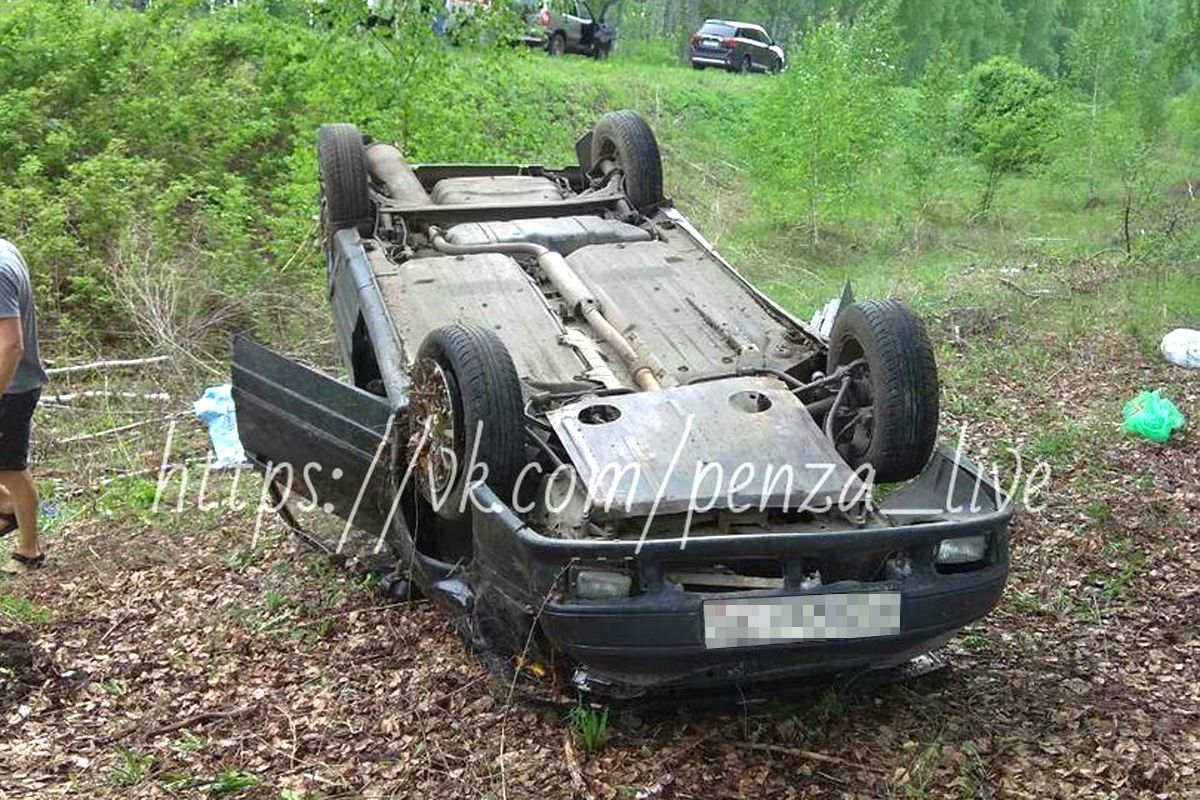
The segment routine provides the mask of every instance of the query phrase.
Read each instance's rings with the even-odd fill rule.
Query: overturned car
[[[329,298],[350,381],[345,384],[240,337],[235,343],[233,386],[241,438],[270,481],[379,538],[423,592],[451,612],[467,641],[486,652],[551,664],[583,691],[628,697],[659,689],[737,684],[892,667],[923,654],[995,606],[1008,576],[1010,504],[974,464],[935,442],[939,411],[934,352],[921,321],[901,302],[845,300],[821,329],[798,320],[749,284],[663,196],[661,159],[653,132],[639,114],[606,113],[577,144],[578,166],[409,165],[395,146],[370,141],[350,124],[325,125],[318,134]],[[873,503],[875,483],[889,483],[886,502]]]

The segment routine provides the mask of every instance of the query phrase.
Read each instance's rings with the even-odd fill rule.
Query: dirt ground
[[[934,676],[868,689],[827,689],[799,697],[718,710],[660,709],[614,713],[602,748],[588,755],[566,719],[572,700],[531,679],[516,686],[488,672],[428,604],[389,605],[355,569],[336,567],[269,521],[258,547],[250,547],[253,519],[225,508],[172,514],[149,511],[145,483],[117,483],[97,491],[87,464],[105,458],[109,444],[45,449],[45,461],[60,477],[59,521],[48,536],[55,564],[41,575],[0,587],[8,609],[0,619],[0,797],[315,797],[674,798],[959,797],[963,798],[1200,797],[1200,663],[1196,619],[1200,602],[1200,456],[1194,425],[1200,418],[1200,373],[1173,368],[1119,334],[1079,342],[1047,335],[1045,364],[1017,371],[987,369],[950,387],[946,431],[969,421],[971,442],[1014,445],[1052,464],[1053,476],[1045,510],[1021,515],[1014,528],[1012,578],[1000,608],[946,647],[947,668]],[[1120,434],[1120,407],[1136,390],[1165,386],[1194,426],[1164,447]],[[1002,331],[942,359],[949,369],[1007,344]],[[123,448],[151,466],[162,431]],[[63,418],[45,410],[38,420],[44,438]],[[202,447],[202,434],[189,419],[190,445]]]

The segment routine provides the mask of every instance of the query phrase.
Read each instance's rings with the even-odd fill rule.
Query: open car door
[[[341,382],[265,348],[241,334],[234,339],[232,386],[239,434],[246,453],[286,495],[297,494],[368,533],[380,536],[389,522],[391,475],[395,463],[392,430],[393,414],[387,400]]]

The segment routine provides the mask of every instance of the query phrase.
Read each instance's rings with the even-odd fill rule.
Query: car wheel
[[[692,68],[699,71],[703,71],[707,65],[695,62],[692,62]]]
[[[783,64],[782,60],[777,57],[773,61],[770,68],[770,72],[773,74],[777,74],[781,73],[783,68]]]
[[[564,33],[560,32],[556,32],[551,38],[549,42],[548,49],[549,55],[556,57],[563,55],[566,50],[566,37]]]
[[[327,231],[331,233],[348,228],[356,228],[364,235],[371,235],[374,225],[374,215],[370,203],[363,137],[355,125],[344,123],[321,125],[318,134],[318,160],[323,199],[323,218]]]
[[[611,47],[602,45],[597,45],[593,51],[593,57],[597,60],[606,60],[609,56],[611,52]]]
[[[746,55],[738,62],[737,71],[741,74],[746,74],[750,72],[752,67],[752,61],[750,55]]]
[[[487,467],[486,482],[506,504],[512,502],[512,490],[524,460],[524,409],[520,383],[513,361],[501,340],[490,330],[474,326],[452,325],[433,330],[421,345],[411,372],[408,451],[417,488],[439,517],[452,521],[470,517],[471,500],[462,501],[467,478],[480,479],[480,470],[471,471],[472,461]]]
[[[936,438],[939,413],[938,375],[932,345],[922,322],[903,302],[874,300],[851,304],[840,312],[831,332],[827,362],[829,372],[862,359],[866,367],[855,371],[825,425],[841,456],[853,468],[869,463],[875,469],[875,479],[884,482],[905,480],[917,475],[929,460]]]
[[[663,177],[660,151],[655,137],[649,125],[639,113],[628,109],[604,114],[593,129],[592,164],[597,166],[606,160],[614,162],[624,175],[624,191],[631,204],[637,209],[649,209],[663,200]]]

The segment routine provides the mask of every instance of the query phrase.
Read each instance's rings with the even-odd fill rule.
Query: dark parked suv
[[[739,72],[758,71],[776,73],[784,68],[786,61],[783,49],[776,43],[763,27],[755,24],[710,19],[689,39],[688,58],[694,68],[701,70],[711,66]]]

